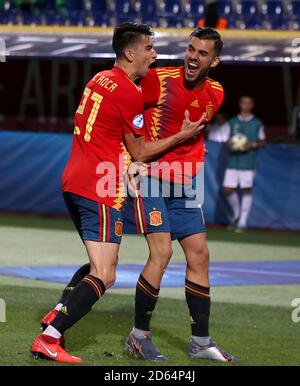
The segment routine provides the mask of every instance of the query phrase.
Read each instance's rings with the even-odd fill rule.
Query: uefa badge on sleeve
[[[133,124],[136,129],[142,129],[144,125],[144,119],[142,114],[138,114],[140,115],[135,116],[133,120]]]

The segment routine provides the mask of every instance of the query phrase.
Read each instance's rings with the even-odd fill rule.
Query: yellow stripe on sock
[[[87,282],[95,288],[98,294],[98,298],[102,297],[101,296],[101,293],[98,287],[92,280],[87,277],[86,276],[83,280]]]
[[[154,294],[146,287],[138,280],[138,285],[142,287],[149,295],[155,298],[157,298],[160,296],[155,294]]]
[[[210,295],[199,291],[192,288],[187,285],[186,284],[185,288],[195,294],[201,295],[205,297],[210,298]]]

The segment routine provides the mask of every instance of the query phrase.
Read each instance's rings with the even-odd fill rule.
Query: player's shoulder
[[[214,93],[218,95],[218,94],[222,95],[224,94],[224,90],[223,86],[219,82],[212,79],[208,77],[206,79],[207,88],[208,86]]]
[[[158,67],[150,70],[149,70],[147,74],[141,82],[142,87],[143,86],[147,85],[147,87],[151,86],[152,87],[159,85],[161,81],[166,80],[164,79],[171,78],[176,79],[181,77],[182,73],[180,67]]]
[[[175,78],[180,77],[180,76],[182,73],[182,67],[158,67],[154,69],[158,77],[170,77]]]
[[[142,93],[141,92],[141,88],[131,81],[124,71],[117,67],[115,67],[110,70],[105,70],[98,73],[94,78],[98,84],[98,85],[103,86],[107,89],[108,86],[113,88],[114,94],[117,97],[122,100],[124,99],[141,98]],[[115,85],[115,87],[110,85]]]
[[[90,80],[98,81],[96,80],[107,78],[116,79],[118,77],[116,71],[114,71],[114,67],[113,69],[100,71],[94,75],[92,79]]]

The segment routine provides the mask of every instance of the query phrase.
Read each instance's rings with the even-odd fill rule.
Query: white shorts
[[[232,188],[237,188],[238,186],[243,189],[250,188],[254,187],[253,186],[254,179],[255,175],[255,171],[253,170],[246,170],[230,169],[226,169],[224,178],[223,183],[223,187]]]

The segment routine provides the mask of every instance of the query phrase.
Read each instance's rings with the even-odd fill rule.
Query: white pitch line
[[[58,38],[51,37],[33,36],[21,36],[17,38],[17,41],[22,42],[38,42],[53,43],[59,40],[58,39]]]
[[[249,273],[262,274],[274,276],[280,275],[284,276],[293,277],[300,277],[300,273],[290,273],[279,271],[275,272],[273,271],[263,270],[245,269],[239,268],[235,268],[217,267],[213,266],[209,269],[212,271],[215,271],[217,275],[222,275],[221,271],[230,272],[234,272]],[[172,268],[178,268],[176,267],[172,266],[174,267]]]
[[[187,48],[188,41],[183,41],[185,42],[181,42],[177,43],[177,46],[183,48]]]
[[[169,59],[167,60],[176,59],[181,59],[183,58],[183,54],[176,55],[162,54],[158,54],[157,60],[158,59]]]
[[[52,55],[58,55],[75,51],[81,50],[85,48],[86,48],[86,44],[80,44],[78,45],[77,45],[69,47],[56,50],[53,51],[49,54]]]
[[[115,58],[115,54],[110,53],[104,54],[106,53],[92,53],[88,54],[88,57],[91,58],[107,58],[112,59],[110,58]]]
[[[159,41],[155,42],[155,47],[160,47],[169,46],[170,44],[170,42],[168,41]]]
[[[62,41],[63,44],[97,44],[99,42],[98,39],[84,38],[63,38]]]
[[[299,274],[295,273],[289,273],[278,271],[277,272],[264,270],[244,269],[235,268],[215,267],[211,267],[210,270],[219,271],[239,272],[244,273],[251,273],[274,276],[280,275],[281,276],[296,277],[300,277],[300,272]]]
[[[7,49],[5,50],[9,52],[16,51],[25,50],[33,47],[33,44],[24,44],[20,45],[17,45],[5,48]]]
[[[97,48],[102,47],[104,47],[108,45],[111,47],[111,40],[106,40],[108,41],[104,41],[98,42]]]

